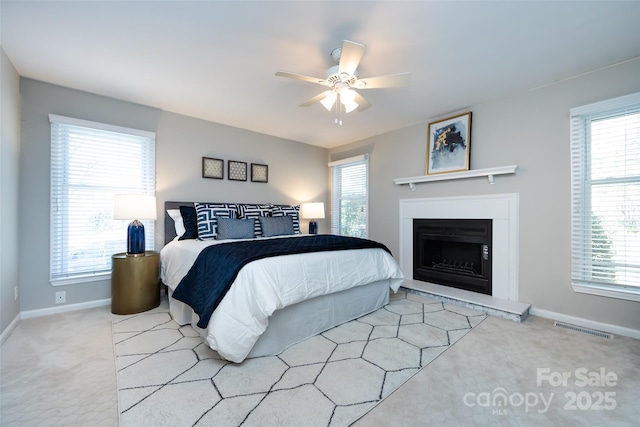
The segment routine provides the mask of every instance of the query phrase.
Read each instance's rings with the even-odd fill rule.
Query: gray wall
[[[55,114],[156,132],[156,183],[159,217],[156,223],[156,250],[161,249],[163,241],[164,217],[162,210],[165,200],[183,201],[192,200],[292,203],[310,200],[327,201],[328,190],[326,161],[328,150],[192,118],[24,78],[21,81],[22,103],[22,148],[20,158],[20,233],[19,266],[21,294],[21,311],[53,307],[55,291],[67,291],[67,304],[110,298],[110,284],[108,280],[74,285],[53,287],[49,282],[49,219],[50,129],[48,114]],[[269,184],[201,179],[201,159],[204,156],[265,164],[269,165]]]
[[[328,203],[328,170],[325,164],[329,150],[317,147],[172,113],[163,112],[157,132],[156,158],[157,177],[156,194],[159,201],[194,201],[245,202],[296,204],[307,201],[320,201]],[[246,161],[249,169],[251,163],[268,164],[268,183],[250,182],[250,169],[246,181],[228,181],[226,160]],[[201,179],[202,170],[202,157],[225,159],[225,180]],[[163,242],[164,218],[159,218],[156,230],[156,242]],[[328,222],[319,220],[320,232],[329,231]],[[306,232],[308,222],[302,221],[303,232]]]
[[[370,153],[370,238],[382,241],[397,255],[399,248],[399,199],[499,193],[520,193],[519,300],[532,303],[536,308],[640,330],[640,303],[610,298],[574,293],[570,283],[570,177],[569,108],[640,91],[640,59],[631,62],[512,97],[472,106],[460,112],[472,110],[471,169],[478,169],[516,164],[520,167],[516,176],[497,176],[493,186],[484,178],[417,184],[414,193],[406,186],[396,186],[392,179],[425,175],[427,124],[437,118],[429,118],[421,124],[330,150],[331,161],[366,152]]]
[[[20,139],[20,116],[21,102],[19,90],[19,77],[14,67],[0,45],[0,183],[0,330],[1,334],[19,313],[19,300],[14,300],[14,288],[19,285],[18,258],[18,198]]]

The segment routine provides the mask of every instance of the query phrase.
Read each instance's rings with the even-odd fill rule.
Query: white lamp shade
[[[155,196],[142,195],[136,194],[119,194],[115,196],[113,219],[132,220],[157,220],[156,201]]]
[[[324,203],[320,202],[314,202],[312,203],[303,203],[301,207],[301,217],[308,219],[321,219],[325,218]]]

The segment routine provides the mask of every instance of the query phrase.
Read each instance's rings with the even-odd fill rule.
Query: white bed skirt
[[[310,337],[336,326],[377,310],[388,303],[391,284],[391,279],[386,279],[366,285],[354,287],[343,291],[314,298],[275,311],[269,319],[269,324],[266,330],[259,338],[247,357],[255,357],[279,354],[288,347]],[[207,331],[196,326],[199,318],[188,305],[172,298],[172,292],[169,288],[169,309],[174,320],[181,325],[190,324],[203,338],[207,343]]]

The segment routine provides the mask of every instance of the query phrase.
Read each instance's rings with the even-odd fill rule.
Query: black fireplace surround
[[[414,242],[413,275],[414,279],[480,293],[492,295],[491,253],[492,233],[492,219],[413,219]]]

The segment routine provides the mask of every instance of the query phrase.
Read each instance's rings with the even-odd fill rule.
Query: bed
[[[237,272],[229,288],[211,313],[207,323],[203,321],[206,317],[195,300],[189,304],[185,304],[185,290],[197,267],[196,260],[215,251],[219,254],[241,245],[253,248],[257,246],[309,246],[317,238],[335,238],[336,236],[312,236],[301,234],[295,206],[279,205],[246,205],[213,203],[165,202],[165,245],[161,251],[161,279],[168,289],[170,314],[179,325],[190,324],[200,334],[206,343],[226,360],[240,362],[247,358],[278,354],[291,345],[340,324],[374,311],[388,303],[390,290],[397,291],[403,276],[398,264],[387,251],[379,247],[304,252],[260,258],[246,263]],[[252,224],[262,224],[264,234],[257,238],[238,236],[228,240],[221,232],[214,238],[193,239],[193,225],[185,227],[188,222],[193,223],[192,210],[203,206],[231,206],[236,210],[237,220],[257,213],[252,211],[239,214],[240,206],[260,206],[263,210],[256,215],[290,217],[298,222],[296,232],[282,235],[269,235],[266,219],[254,220]],[[221,228],[224,223],[237,225],[242,221],[226,221],[216,214]],[[200,235],[205,235],[201,216],[199,221]],[[229,208],[229,215],[234,216],[233,210]]]

